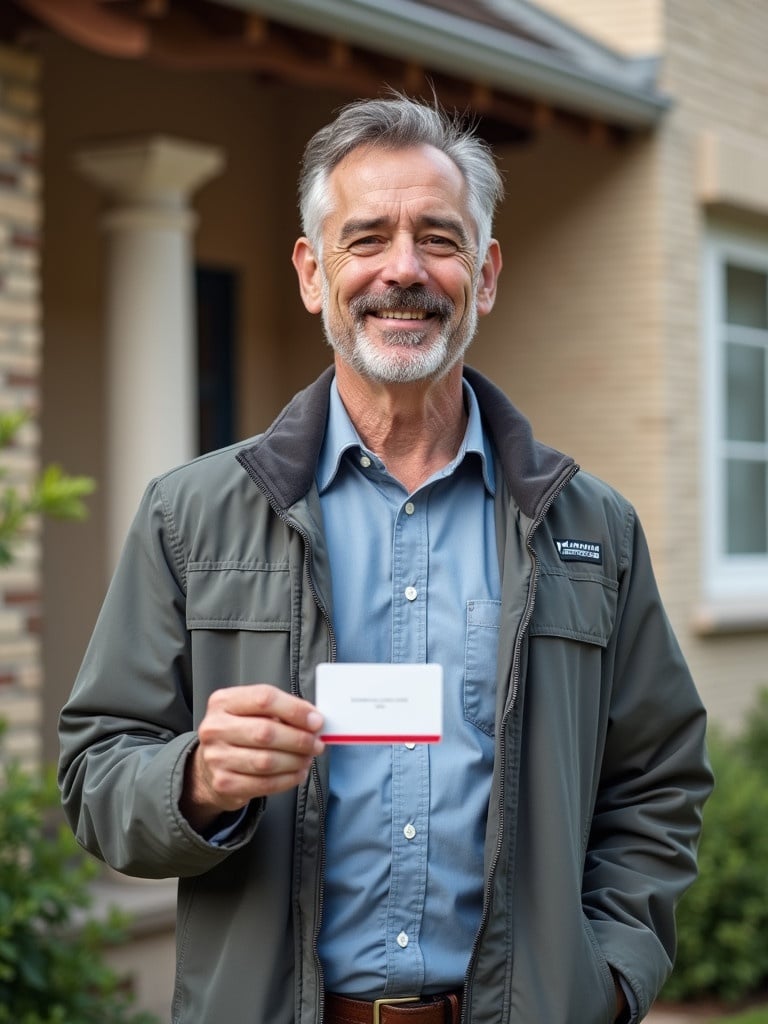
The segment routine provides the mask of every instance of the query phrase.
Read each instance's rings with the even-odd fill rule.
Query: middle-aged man
[[[174,1021],[195,1024],[598,1024],[643,1018],[671,969],[676,901],[695,876],[695,848],[710,777],[704,750],[704,713],[662,607],[637,516],[623,497],[532,437],[530,426],[492,383],[463,365],[478,320],[493,307],[502,258],[491,225],[502,186],[492,156],[470,129],[438,109],[398,96],[352,104],[307,144],[301,182],[302,236],[293,255],[304,305],[322,318],[335,366],[293,400],[265,433],[241,446],[210,454],[152,481],[139,510],[61,724],[61,782],[67,814],[83,845],[128,875],[180,877]],[[441,744],[325,746],[314,696],[315,666],[325,663],[439,663],[444,669],[445,731]]]

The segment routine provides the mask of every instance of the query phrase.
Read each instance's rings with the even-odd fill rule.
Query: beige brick
[[[768,145],[768,120],[765,116],[765,98],[768,94],[768,10],[762,0],[739,0],[727,5],[710,5],[704,18],[696,0],[671,0],[666,4],[664,77],[662,85],[675,101],[661,132],[660,168],[661,198],[665,232],[666,399],[669,412],[669,467],[665,492],[666,537],[660,566],[664,592],[670,614],[712,716],[732,728],[741,722],[758,686],[768,684],[768,636],[763,633],[700,638],[693,625],[701,596],[702,496],[700,443],[704,416],[698,384],[702,344],[702,325],[700,321],[700,258],[706,219],[696,193],[701,138],[705,135],[763,153]],[[729,189],[728,201],[737,203],[760,194],[760,184]],[[755,219],[752,226],[768,237],[764,224]]]
[[[27,117],[9,113],[0,109],[0,138],[10,139],[28,145],[39,146],[42,140],[42,129],[39,123]]]
[[[36,698],[24,695],[19,695],[16,691],[7,694],[0,690],[0,719],[4,719],[8,724],[10,728],[35,726],[39,722],[40,714],[39,702]]]
[[[0,409],[36,408],[40,399],[41,310],[40,303],[40,226],[42,222],[42,180],[37,161],[43,136],[38,85],[40,61],[19,48],[0,45],[0,162],[6,181],[0,188]],[[32,767],[39,764],[41,749],[42,676],[40,635],[39,624],[41,601],[18,602],[18,595],[39,593],[41,582],[41,519],[33,516],[14,548],[14,564],[0,571],[0,680],[0,714],[12,719],[5,749]],[[6,482],[26,491],[39,468],[40,427],[36,421],[23,427],[13,450],[0,453],[0,465],[8,470]]]
[[[19,174],[19,187],[25,194],[37,197],[41,193],[42,179],[40,172],[38,170],[30,168],[24,168]]]
[[[18,728],[9,730],[3,741],[3,745],[0,749],[0,763],[13,761],[29,771],[35,771],[40,764],[41,750],[42,745],[39,726],[32,728]]]
[[[0,348],[0,370],[4,373],[14,372],[19,374],[34,375],[38,372],[40,363],[39,357],[35,353],[27,351],[23,348],[14,344],[10,337],[5,347]],[[2,453],[0,453],[0,462],[2,462]]]
[[[42,688],[43,680],[43,674],[40,666],[37,660],[32,664],[28,664],[20,667],[17,673],[17,685],[23,690],[32,693],[39,693]]]
[[[15,347],[22,350],[34,352],[39,352],[42,346],[42,333],[40,328],[23,325],[14,327],[12,338],[12,342]]]
[[[13,193],[12,191],[0,189],[0,217],[23,226],[37,226],[41,220],[41,212],[39,203],[35,198]]]
[[[20,611],[10,611],[0,606],[0,639],[6,635],[17,633],[24,627],[25,617]]]
[[[37,303],[23,300],[10,299],[0,295],[0,323],[4,322],[13,325],[33,325],[39,323],[40,313]]]
[[[17,299],[32,299],[36,298],[39,292],[40,288],[39,280],[36,274],[20,272],[8,272],[4,277],[2,284],[2,289],[9,298]]]
[[[32,637],[22,637],[11,640],[0,638],[0,666],[7,666],[22,662],[35,660],[39,652],[39,639]]]
[[[659,53],[662,45],[662,14],[663,0],[581,0],[537,0],[538,5],[615,49],[633,54],[648,55]]]

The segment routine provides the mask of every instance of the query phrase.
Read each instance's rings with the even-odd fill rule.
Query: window
[[[764,603],[768,613],[768,235],[764,240],[712,233],[707,249],[705,272],[705,316],[707,387],[705,415],[707,502],[705,563],[708,599],[717,601]]]

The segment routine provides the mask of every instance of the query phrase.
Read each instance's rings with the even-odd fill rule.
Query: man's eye
[[[433,235],[426,237],[422,240],[423,244],[431,248],[438,249],[443,249],[447,248],[454,249],[457,247],[455,241],[449,237]]]
[[[375,236],[365,236],[355,240],[350,245],[350,249],[354,251],[374,248],[382,244],[381,239]]]

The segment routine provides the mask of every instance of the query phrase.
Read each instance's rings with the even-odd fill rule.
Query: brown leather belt
[[[461,1011],[461,992],[457,991],[433,996],[417,997],[384,998],[371,1001],[357,1000],[330,993],[326,994],[324,1024],[459,1024]]]

